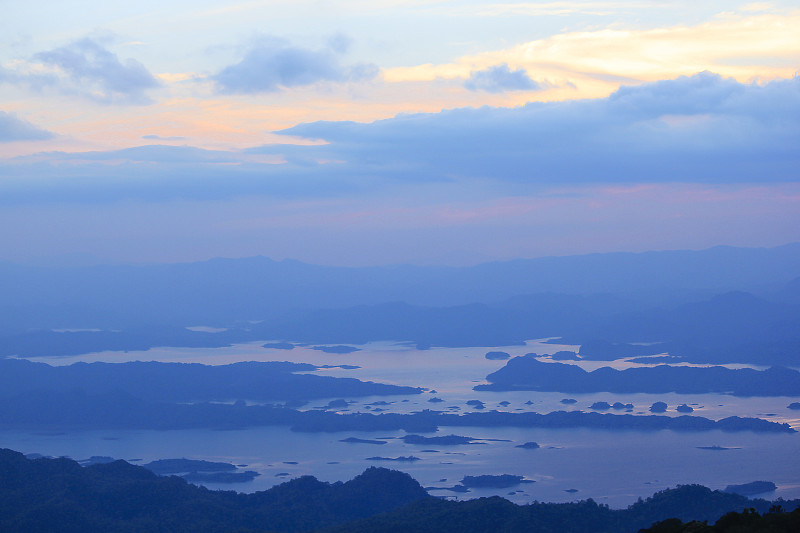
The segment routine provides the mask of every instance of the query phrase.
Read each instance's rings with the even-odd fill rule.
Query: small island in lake
[[[315,346],[311,348],[314,350],[321,351],[325,353],[334,354],[347,354],[355,352],[361,349],[356,347],[351,346],[341,345],[337,345],[335,346]]]
[[[421,460],[420,458],[413,456],[400,456],[395,458],[378,456],[374,456],[366,459],[372,461],[383,461],[406,462],[413,462]]]
[[[510,354],[506,352],[498,351],[490,351],[485,354],[485,358],[489,360],[506,360],[510,358]]]
[[[218,462],[214,462],[203,460],[182,459],[163,459],[150,462],[141,466],[155,473],[161,475],[166,475],[193,472],[231,472],[235,471],[237,467],[230,463]]]
[[[756,481],[737,485],[729,485],[722,491],[725,492],[737,494],[744,496],[750,496],[775,491],[777,487],[774,482],[764,481]]]
[[[388,443],[385,441],[377,440],[363,439],[355,437],[347,437],[349,438],[342,439],[338,442],[353,443],[361,443],[366,444],[383,445]]]
[[[270,349],[291,350],[295,347],[293,344],[285,342],[278,342],[274,343],[267,343],[261,346]]]
[[[427,437],[420,435],[411,434],[403,437],[403,441],[408,444],[421,444],[444,445],[456,445],[475,444],[475,439],[471,437],[455,435],[440,436],[432,437]]]
[[[237,466],[229,463],[187,459],[165,459],[153,461],[142,466],[154,473],[160,475],[178,475],[187,481],[193,483],[238,483],[251,481],[260,475],[258,472],[252,471],[236,472]]]
[[[468,476],[464,476],[461,482],[462,485],[469,488],[509,488],[524,483],[534,483],[535,481],[529,480],[525,480],[524,476],[505,474],[499,475],[490,475]]]

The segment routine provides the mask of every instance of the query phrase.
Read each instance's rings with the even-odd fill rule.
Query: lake
[[[140,462],[179,457],[233,462],[261,473],[253,482],[225,485],[205,484],[211,488],[244,491],[262,490],[295,476],[312,475],[326,481],[348,480],[370,466],[382,466],[407,472],[427,487],[453,487],[464,475],[515,474],[537,482],[507,489],[475,489],[463,495],[436,489],[431,494],[467,498],[498,494],[518,503],[541,501],[562,502],[589,498],[621,508],[658,490],[695,482],[716,489],[757,480],[774,481],[780,488],[765,498],[800,498],[800,434],[728,433],[719,431],[690,433],[521,428],[441,428],[437,435],[458,434],[488,440],[461,446],[410,445],[402,441],[403,432],[296,433],[282,427],[264,427],[229,431],[197,430],[163,431],[86,431],[63,433],[0,431],[0,445],[23,452],[85,459],[96,454]],[[690,404],[698,415],[716,419],[733,415],[762,417],[800,427],[800,413],[785,407],[797,398],[740,398],[717,394],[581,394],[473,391],[471,387],[485,382],[484,377],[506,363],[485,359],[486,351],[501,350],[514,356],[532,352],[545,355],[578,347],[549,344],[536,339],[525,346],[417,349],[412,345],[388,342],[359,345],[360,351],[347,354],[330,354],[304,346],[289,350],[267,349],[256,343],[209,349],[162,348],[139,352],[109,352],[57,358],[36,358],[51,364],[68,364],[78,361],[121,361],[144,360],[225,364],[240,361],[287,361],[326,365],[355,365],[357,369],[327,368],[317,373],[428,388],[423,395],[346,398],[351,404],[340,412],[368,411],[411,412],[427,409],[467,412],[473,409],[465,402],[478,399],[489,409],[521,411],[587,410],[594,401],[634,403],[634,413],[646,414],[653,401],[665,401],[669,406],[668,416],[677,416],[676,405]],[[413,463],[366,460],[372,456],[395,457],[412,455],[421,459]],[[633,365],[622,360],[614,362],[579,362],[586,370],[606,365],[621,368]],[[383,445],[339,442],[347,436],[373,440],[385,437]],[[540,449],[530,450],[515,447],[530,440],[539,443]],[[319,408],[327,403],[329,399],[309,403],[303,409]],[[569,397],[578,401],[573,405],[563,405],[560,400]],[[726,450],[698,449],[712,446],[731,448]],[[445,400],[439,404],[427,401],[434,397]],[[372,406],[375,401],[385,401],[388,405]]]

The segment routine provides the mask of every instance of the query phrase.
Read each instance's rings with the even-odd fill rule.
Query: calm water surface
[[[21,451],[82,459],[95,455],[142,461],[181,457],[233,462],[262,474],[252,482],[208,487],[250,492],[264,489],[299,475],[313,475],[325,481],[348,480],[373,464],[407,472],[427,487],[449,487],[459,482],[464,475],[515,474],[537,482],[507,489],[474,489],[458,499],[498,494],[521,504],[532,500],[560,502],[590,498],[620,508],[661,489],[696,482],[716,489],[757,480],[774,481],[780,489],[766,497],[800,498],[800,435],[708,432],[699,433],[612,431],[581,429],[475,428],[441,428],[438,435],[456,434],[491,440],[465,446],[412,446],[400,440],[404,432],[297,433],[277,426],[230,431],[196,430],[164,431],[88,431],[50,434],[41,432],[0,431],[0,445]],[[587,410],[594,401],[634,403],[634,413],[648,414],[647,409],[654,401],[664,401],[671,407],[667,414],[676,417],[675,407],[683,402],[695,408],[695,414],[717,419],[732,415],[762,417],[800,427],[799,413],[785,407],[797,398],[740,398],[715,394],[574,394],[526,392],[478,392],[471,389],[506,363],[484,359],[488,350],[503,350],[514,356],[532,352],[545,355],[576,347],[529,341],[525,347],[439,348],[421,351],[407,345],[387,342],[359,346],[363,350],[349,354],[329,354],[303,346],[290,350],[265,349],[258,343],[211,349],[155,349],[144,352],[110,352],[39,360],[54,364],[68,364],[78,361],[121,361],[146,360],[224,364],[240,361],[290,361],[324,365],[357,365],[361,369],[323,369],[317,373],[433,389],[421,395],[345,399],[351,402],[346,412],[375,410],[369,403],[382,400],[390,403],[380,408],[393,412],[412,412],[427,408],[455,412],[470,412],[466,400],[479,399],[490,409],[521,411]],[[340,443],[341,439],[353,436],[368,439],[385,438],[385,445]],[[580,362],[587,371],[602,366],[626,368],[631,362]],[[367,460],[372,456],[395,457],[412,455],[421,459],[412,463]],[[526,450],[515,447],[530,440],[540,444],[540,450]],[[720,451],[702,450],[700,446],[719,446],[732,449]],[[324,406],[329,399],[309,403],[304,409]],[[559,401],[566,396],[578,401],[569,407]],[[449,491],[433,490],[435,495],[455,495]],[[435,396],[445,402],[427,402]]]

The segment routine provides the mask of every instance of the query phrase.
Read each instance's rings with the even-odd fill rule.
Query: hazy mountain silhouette
[[[572,294],[605,293],[637,293],[673,300],[684,291],[706,291],[749,290],[786,283],[800,275],[800,243],[771,248],[746,248],[718,247],[700,251],[674,251],[635,253],[612,253],[506,261],[461,268],[400,266],[353,268],[316,266],[288,260],[278,262],[262,257],[239,259],[215,259],[199,263],[68,267],[30,267],[7,264],[0,265],[0,291],[4,296],[0,321],[6,331],[30,328],[128,328],[153,324],[194,325],[216,325],[281,316],[289,309],[339,308],[396,301],[417,305],[442,306],[496,302],[521,294],[552,292]]]

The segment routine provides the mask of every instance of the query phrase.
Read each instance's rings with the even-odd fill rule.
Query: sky
[[[43,264],[178,262],[258,255],[332,265],[438,264],[463,265],[495,260],[601,252],[707,248],[718,245],[771,246],[800,241],[800,7],[793,1],[481,1],[167,0],[124,3],[89,0],[0,0],[0,261]]]

